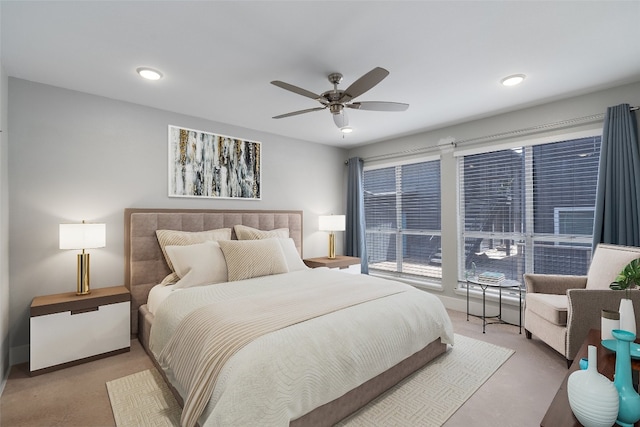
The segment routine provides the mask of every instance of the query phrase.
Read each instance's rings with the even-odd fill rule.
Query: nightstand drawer
[[[30,370],[34,371],[83,359],[90,357],[123,349],[130,347],[130,301],[111,304],[99,305],[97,307],[49,314],[31,317],[30,322],[31,337],[30,350]]]

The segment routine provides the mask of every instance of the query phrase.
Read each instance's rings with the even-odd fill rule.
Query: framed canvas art
[[[261,143],[223,135],[169,125],[169,197],[178,197],[228,198],[257,200],[261,200]]]

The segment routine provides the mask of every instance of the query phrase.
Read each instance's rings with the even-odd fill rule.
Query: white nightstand
[[[125,286],[93,289],[90,294],[77,296],[75,292],[35,297],[32,302],[30,310],[30,367],[31,375],[35,375],[119,353],[130,351],[130,293]]]
[[[361,274],[361,263],[360,258],[348,256],[336,256],[335,259],[330,259],[326,257],[311,258],[303,260],[306,265],[311,268],[326,267],[332,269],[337,269],[342,272],[353,274]]]

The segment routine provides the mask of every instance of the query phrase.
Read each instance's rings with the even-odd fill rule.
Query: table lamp
[[[344,231],[346,222],[345,215],[329,215],[327,216],[319,216],[319,230],[324,231],[329,231],[329,252],[328,259],[335,259],[335,231]]]
[[[85,295],[90,293],[90,258],[88,253],[85,253],[85,249],[101,248],[106,246],[106,224],[85,223],[84,221],[80,224],[59,224],[59,245],[60,249],[69,249],[82,250],[82,253],[77,255],[77,295]]]

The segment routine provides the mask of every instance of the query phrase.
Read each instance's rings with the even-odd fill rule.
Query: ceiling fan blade
[[[342,128],[346,126],[348,126],[348,119],[345,111],[343,110],[341,113],[337,114],[333,114],[333,118],[334,122],[338,128]]]
[[[381,82],[389,73],[387,70],[380,67],[376,67],[361,77],[349,86],[345,91],[339,102],[347,102],[363,94]]]
[[[322,110],[326,108],[327,107],[316,107],[314,108],[296,111],[276,116],[273,117],[273,119],[278,119],[293,116],[302,114],[310,112]]]
[[[303,96],[316,100],[321,101],[323,98],[319,95],[309,91],[287,83],[280,81],[271,81],[271,84]]]
[[[409,104],[393,102],[386,102],[368,101],[363,102],[357,102],[344,105],[349,108],[362,110],[381,111],[405,111],[409,108]]]

